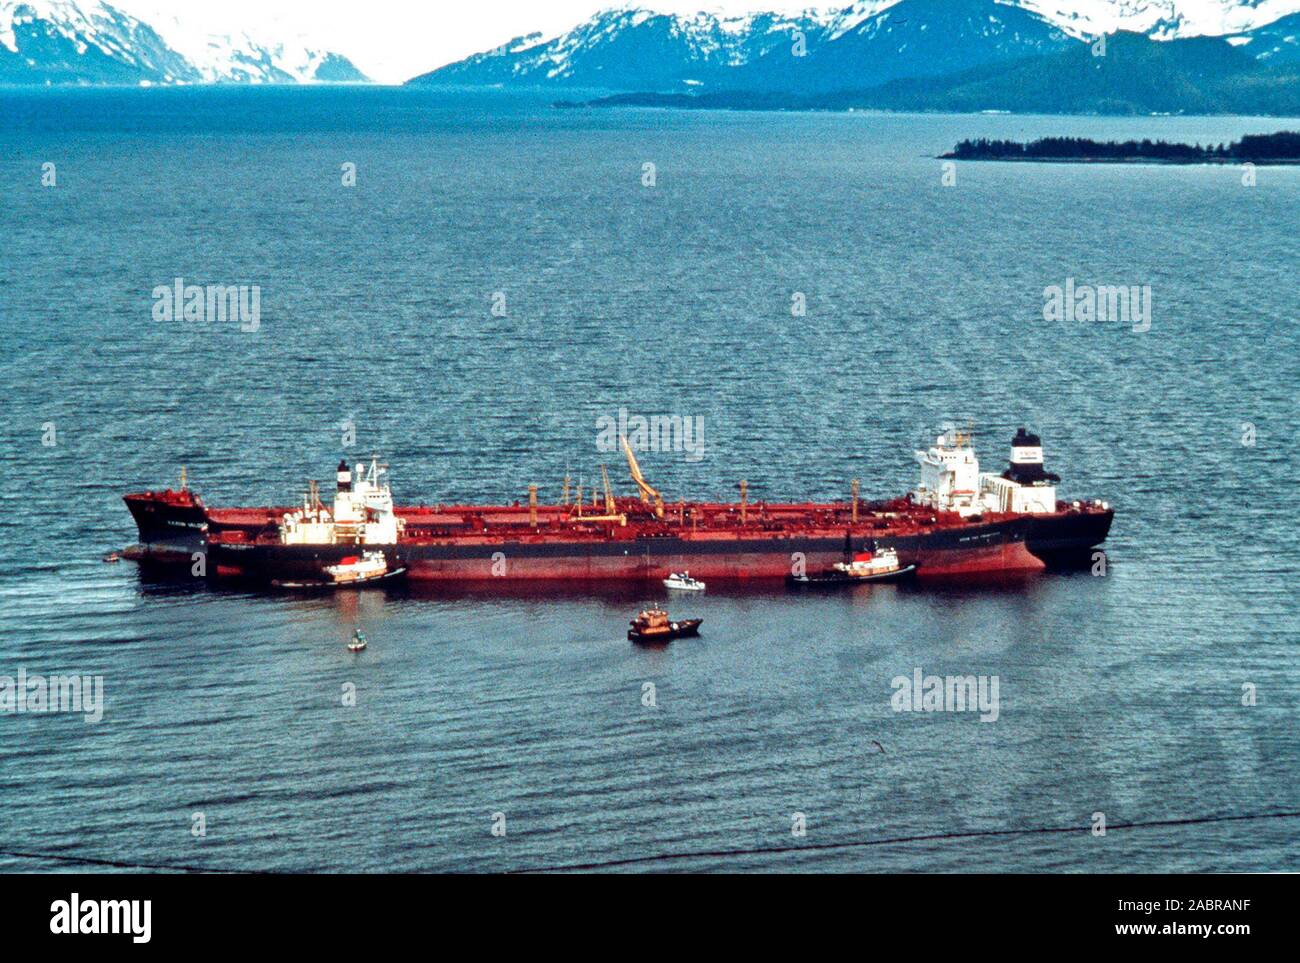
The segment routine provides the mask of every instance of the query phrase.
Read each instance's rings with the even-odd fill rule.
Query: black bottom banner
[[[766,939],[775,928],[794,935],[814,925],[820,939],[841,931],[859,946],[909,933],[946,949],[1004,944],[1145,945],[1195,940],[1230,953],[1237,940],[1284,935],[1283,913],[1292,907],[1294,876],[909,875],[905,876],[640,876],[594,879],[587,875],[498,877],[483,876],[53,875],[0,876],[0,906],[7,946],[76,944],[75,949],[220,949],[228,947],[374,949],[376,939],[443,939],[452,934],[496,948],[512,938],[544,944],[563,933],[567,942],[621,929],[635,939],[674,938],[683,926],[716,934],[733,945],[747,936]]]

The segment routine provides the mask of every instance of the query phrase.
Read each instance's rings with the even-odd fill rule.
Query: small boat
[[[276,588],[293,589],[317,589],[355,586],[398,577],[407,572],[404,566],[390,569],[383,553],[379,551],[368,551],[359,556],[345,556],[338,563],[324,567],[325,578],[320,580],[302,581],[273,579],[270,584]]]
[[[917,569],[917,564],[901,565],[896,550],[890,548],[868,550],[857,554],[849,561],[839,562],[819,573],[787,576],[787,582],[793,585],[842,585],[869,582],[893,582],[901,580],[915,573]]]
[[[338,585],[351,585],[374,581],[387,577],[391,574],[400,574],[403,569],[390,573],[385,555],[380,551],[366,551],[360,556],[345,556],[337,564],[326,566],[323,571],[331,580],[329,584]]]
[[[668,588],[686,591],[703,591],[706,587],[703,581],[693,578],[689,575],[689,571],[684,571],[680,573],[671,573],[669,577],[663,580],[663,585]]]
[[[892,547],[883,549],[869,550],[856,554],[851,561],[835,563],[831,569],[842,573],[851,579],[861,581],[876,581],[897,575],[903,570],[896,551]]]
[[[637,642],[666,642],[680,637],[697,636],[703,619],[691,619],[672,621],[665,610],[653,608],[643,610],[629,623],[631,627],[628,632],[628,639]]]
[[[364,634],[359,628],[354,631],[352,639],[347,644],[348,650],[354,653],[360,652],[366,649],[368,644]]]
[[[116,551],[110,551],[103,556],[102,561],[106,563],[114,563],[120,561],[121,557],[120,553]]]

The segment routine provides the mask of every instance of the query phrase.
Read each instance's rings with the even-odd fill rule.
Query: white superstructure
[[[1024,485],[998,475],[986,473],[981,478],[988,510],[1020,514],[1031,513],[1050,513],[1056,510],[1055,487],[1049,483],[1042,485]]]
[[[916,457],[921,467],[921,481],[912,496],[916,503],[942,511],[956,512],[964,517],[989,512],[1023,514],[1056,512],[1056,476],[1044,471],[1041,441],[1021,428],[1013,441],[1010,469],[1002,475],[981,471],[973,449],[971,432],[949,427],[926,452],[916,451]]]
[[[979,465],[971,444],[971,433],[949,427],[927,451],[914,453],[921,467],[921,481],[913,496],[918,503],[942,511],[954,511],[964,515],[977,514],[985,509],[979,498],[980,488]]]
[[[337,473],[337,488],[332,511],[324,507],[313,492],[304,497],[303,508],[284,515],[280,527],[282,544],[332,544],[395,545],[405,525],[395,512],[389,486],[380,479],[388,470],[373,457],[369,465],[358,463],[354,474],[346,462],[340,462]]]

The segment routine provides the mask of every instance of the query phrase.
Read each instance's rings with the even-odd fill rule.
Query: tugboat
[[[891,547],[881,549],[873,546],[870,550],[857,553],[851,560],[834,563],[830,568],[819,573],[787,576],[787,582],[793,585],[843,585],[867,582],[893,582],[901,580],[915,573],[917,569],[917,564],[901,565],[896,550]]]
[[[376,581],[401,574],[406,570],[400,567],[390,571],[382,551],[366,551],[360,556],[345,556],[337,564],[326,566],[324,571],[332,580],[330,584],[337,586],[353,585]]]
[[[664,587],[686,591],[703,591],[706,586],[703,581],[690,577],[688,570],[680,573],[671,573],[669,577],[663,580]]]
[[[910,574],[916,570],[916,565],[901,566],[896,550],[892,548],[883,548],[859,553],[849,562],[840,562],[833,565],[831,570],[841,573],[849,580],[854,582],[869,581],[895,581]]]
[[[347,647],[350,652],[359,653],[367,648],[367,640],[363,632],[358,627],[354,632],[352,639],[347,643]]]
[[[630,623],[631,627],[628,632],[628,639],[635,642],[666,642],[680,637],[697,636],[703,619],[693,619],[670,621],[667,611],[655,608],[640,611]]]
[[[366,551],[359,555],[346,555],[335,564],[324,566],[323,571],[325,578],[320,580],[304,580],[300,581],[272,579],[272,586],[285,589],[315,589],[353,587],[401,576],[407,571],[404,566],[390,569],[382,551]]]

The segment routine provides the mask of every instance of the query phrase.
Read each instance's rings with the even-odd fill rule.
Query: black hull
[[[1031,553],[1040,559],[1050,568],[1072,568],[1090,565],[1095,551],[1106,539],[1113,520],[1113,509],[1102,512],[1093,511],[1034,518],[1026,538],[1026,546]]]
[[[702,619],[688,619],[673,622],[669,632],[644,635],[633,629],[628,630],[628,640],[645,644],[653,644],[671,641],[678,638],[698,636]]]
[[[124,500],[137,526],[139,534],[138,553],[157,561],[190,562],[192,554],[204,551],[207,526],[207,510],[196,498],[193,504],[176,504],[146,494],[125,496]]]

